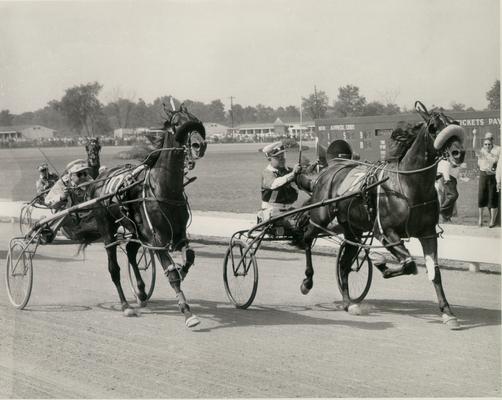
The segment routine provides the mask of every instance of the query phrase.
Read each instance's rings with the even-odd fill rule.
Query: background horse
[[[87,161],[88,159],[89,172],[90,176],[94,179],[99,175],[100,161],[99,154],[101,150],[101,146],[98,138],[91,137],[86,139],[85,148],[88,156]]]
[[[444,322],[453,329],[459,327],[444,294],[438,262],[436,225],[439,217],[438,198],[434,184],[439,157],[446,156],[458,164],[462,163],[465,155],[463,144],[464,130],[440,111],[428,112],[422,104],[417,101],[416,110],[426,121],[413,127],[407,126],[398,127],[392,134],[395,158],[388,163],[367,164],[348,160],[337,160],[321,172],[313,190],[310,202],[316,202],[363,189],[362,195],[335,204],[310,211],[310,223],[305,234],[306,252],[306,276],[301,285],[302,293],[307,294],[313,285],[313,269],[311,257],[311,248],[313,241],[320,232],[335,225],[343,230],[347,247],[341,259],[341,285],[344,309],[348,310],[351,303],[348,292],[348,276],[358,249],[358,244],[364,232],[371,232],[401,264],[399,269],[389,269],[381,257],[373,262],[386,279],[405,274],[417,274],[417,266],[400,238],[414,237],[419,239],[423,249],[428,276],[435,288]],[[390,178],[385,183],[365,193],[364,186],[386,177]]]
[[[95,216],[108,256],[108,267],[112,280],[116,287],[124,314],[128,316],[136,314],[125,298],[120,279],[120,268],[117,261],[117,247],[116,232],[121,224],[132,234],[132,240],[126,244],[127,257],[133,269],[137,282],[137,295],[140,305],[144,305],[147,298],[145,286],[138,269],[136,255],[141,245],[155,251],[167,277],[176,294],[180,310],[185,316],[186,326],[193,327],[200,322],[191,312],[181,287],[181,283],[195,259],[195,254],[189,246],[186,229],[190,214],[186,196],[184,192],[184,172],[187,157],[198,158],[203,157],[206,145],[204,128],[201,122],[182,105],[178,111],[167,112],[163,135],[152,139],[157,148],[146,158],[143,169],[139,168],[133,171],[129,168],[120,167],[104,171],[97,178],[111,178],[98,182],[92,187],[92,197],[95,198],[117,189],[122,181],[126,182],[131,179],[140,179],[134,174],[142,174],[144,178],[143,183],[132,188],[113,202],[103,205],[95,210]],[[170,255],[170,251],[182,251],[183,266],[176,264]]]

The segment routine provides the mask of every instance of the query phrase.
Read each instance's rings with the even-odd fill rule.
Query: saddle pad
[[[144,170],[145,166],[144,165],[140,165],[131,172],[131,168],[125,167],[114,172],[113,174],[105,183],[102,190],[101,195],[105,195],[115,193],[122,187],[131,184],[132,180],[136,180],[140,173]]]
[[[348,173],[345,177],[340,183],[336,189],[336,196],[340,196],[348,194],[359,191],[361,187],[364,182],[364,178],[366,174],[367,170],[364,166],[356,166],[348,172]]]

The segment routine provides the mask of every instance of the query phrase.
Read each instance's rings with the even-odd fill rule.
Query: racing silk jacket
[[[57,181],[48,193],[45,199],[45,203],[52,208],[61,208],[65,207],[70,197],[72,199],[74,204],[78,204],[86,200],[85,198],[86,192],[86,188],[76,188],[74,184],[70,180],[68,175],[64,175],[62,178]],[[71,195],[65,196],[65,188],[67,187],[71,189]],[[91,180],[90,176],[87,180]]]
[[[262,200],[262,209],[274,208],[281,209],[286,209],[291,207],[298,197],[298,192],[296,188],[292,186],[294,179],[294,174],[291,168],[278,169],[274,168],[269,164],[264,170],[262,174],[261,192]]]
[[[47,177],[41,177],[37,180],[36,185],[37,194],[38,193],[40,193],[48,189],[53,186],[54,183],[58,180],[58,176],[52,173],[49,173]]]

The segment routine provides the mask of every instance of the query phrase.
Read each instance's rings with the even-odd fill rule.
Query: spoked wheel
[[[227,250],[224,261],[223,276],[226,292],[229,299],[237,308],[245,309],[251,305],[256,295],[258,283],[258,267],[253,248],[246,251],[246,243],[240,240],[236,240],[232,242]]]
[[[31,204],[27,204],[22,207],[20,214],[19,222],[19,226],[21,234],[26,235],[33,225],[32,214],[33,209]]]
[[[145,292],[147,296],[147,301],[152,295],[154,290],[156,278],[155,252],[144,247],[140,247],[136,255],[136,260],[140,274],[145,284]],[[124,253],[128,266],[128,274],[130,286],[133,293],[137,298],[137,283],[132,266],[127,259],[127,254],[125,248],[121,246],[120,248]]]
[[[359,303],[364,299],[370,289],[372,278],[372,263],[369,257],[369,250],[359,247],[355,256],[352,260],[349,273],[348,274],[348,292],[349,298],[352,303]],[[340,292],[342,291],[342,280],[341,259],[347,248],[346,243],[343,243],[340,247],[337,258],[337,281]]]
[[[37,245],[22,239],[18,239],[11,242],[7,257],[6,278],[6,282],[7,290],[10,301],[13,306],[19,309],[24,309],[29,300],[31,293],[33,281],[33,265],[32,261]]]

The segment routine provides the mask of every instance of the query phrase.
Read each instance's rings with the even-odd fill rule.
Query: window
[[[326,130],[326,126],[319,126],[318,129],[320,131],[325,131]]]
[[[375,132],[375,136],[390,136],[392,132],[392,129],[376,129]]]

